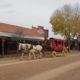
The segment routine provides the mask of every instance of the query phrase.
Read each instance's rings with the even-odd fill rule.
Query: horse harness
[[[31,43],[31,47],[27,50],[29,50],[33,49],[33,45]]]

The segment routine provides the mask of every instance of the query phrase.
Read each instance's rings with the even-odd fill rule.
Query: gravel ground
[[[54,79],[49,79],[52,80],[80,80],[80,65],[78,68],[71,70],[67,71],[67,72],[60,75]]]
[[[62,56],[62,54],[55,58],[53,58],[50,56],[42,59],[32,60],[27,60],[25,56],[24,58],[21,62],[19,59],[19,57],[15,58],[10,58],[8,59],[9,58],[2,59],[1,57],[0,62],[0,80],[28,80],[28,78],[30,78],[36,75],[44,73],[44,72],[52,70],[58,68],[62,66],[68,65],[72,63],[74,63],[80,61],[80,53],[78,52],[77,52],[72,53],[74,52],[70,53],[67,57]],[[76,73],[77,72],[80,76],[80,72],[79,72],[80,68],[78,66],[78,68],[71,71],[70,70],[63,74],[59,75],[59,77],[55,77],[54,79],[53,78],[50,80],[75,80],[80,80],[80,79],[80,78]],[[79,79],[75,79],[75,78],[73,79],[73,77],[72,75],[75,75],[75,73],[77,78],[79,78]],[[68,76],[69,76],[71,75],[71,79],[68,78]],[[42,80],[41,78],[38,80]]]

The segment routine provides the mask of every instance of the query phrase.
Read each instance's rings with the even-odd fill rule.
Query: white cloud
[[[67,1],[63,0],[0,0],[0,22],[8,23],[10,24],[17,25],[30,28],[32,27],[32,25],[36,27],[39,25],[45,26],[44,27],[45,29],[49,29],[49,37],[62,38],[64,38],[59,35],[55,35],[55,37],[51,30],[51,24],[49,22],[50,17],[52,14],[52,12],[62,6],[63,6],[63,4],[69,3],[73,5],[76,3],[79,3],[80,1],[80,0],[65,0]]]
[[[10,4],[0,4],[0,8],[8,8],[13,6]]]

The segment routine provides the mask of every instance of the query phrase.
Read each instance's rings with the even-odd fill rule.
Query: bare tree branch
[[[25,30],[18,28],[17,28],[13,36],[11,37],[15,40],[16,40],[17,43],[21,42],[21,41],[24,37],[23,31]]]

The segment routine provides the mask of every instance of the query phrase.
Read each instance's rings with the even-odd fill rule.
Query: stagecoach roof
[[[44,40],[44,37],[41,37],[29,35],[24,35],[23,38],[27,40],[28,39],[29,39],[32,40],[30,39],[35,40]],[[3,37],[13,37],[14,33],[2,32],[0,32],[0,36]]]

